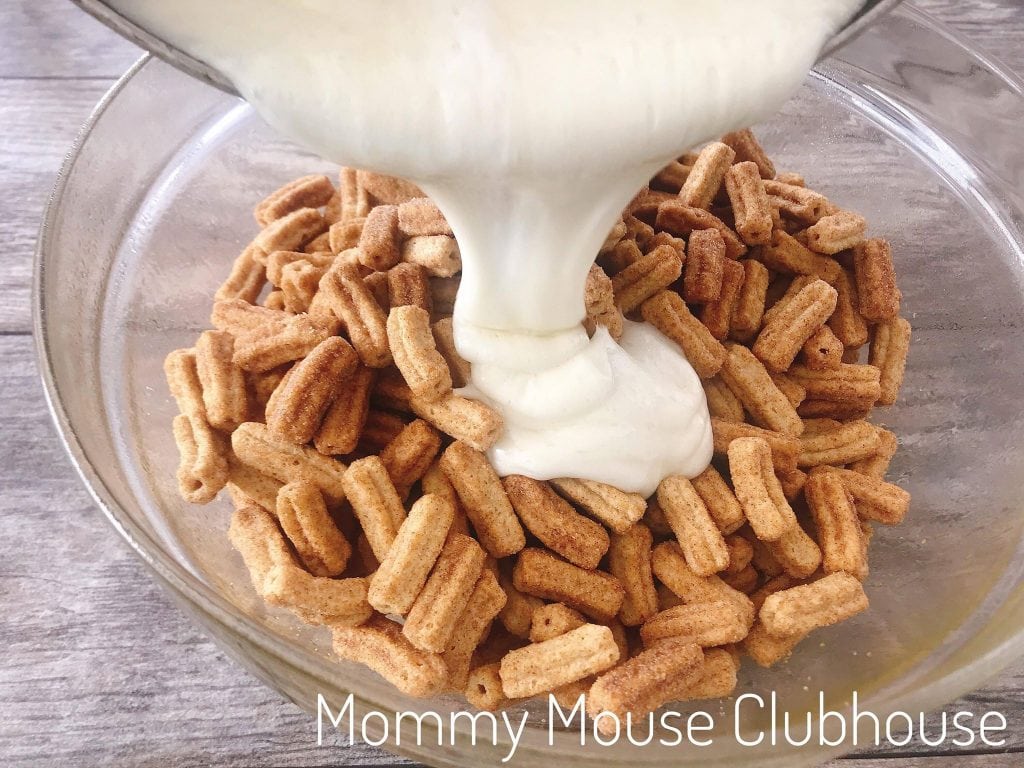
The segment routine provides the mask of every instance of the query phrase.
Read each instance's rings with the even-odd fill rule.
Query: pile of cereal
[[[911,327],[899,314],[900,297],[888,242],[865,238],[866,221],[806,187],[799,174],[777,173],[750,131],[739,131],[667,166],[629,205],[597,256],[585,289],[586,326],[621,333],[623,316],[649,322],[679,346],[703,380],[713,423],[715,463],[696,478],[667,476],[651,499],[585,479],[538,480],[496,474],[485,454],[503,429],[500,414],[455,392],[471,375],[453,344],[451,314],[461,266],[458,247],[442,214],[415,186],[399,179],[343,168],[338,189],[326,176],[307,176],[282,187],[255,208],[260,230],[215,296],[211,329],[165,360],[168,380],[181,412],[172,425],[181,456],[178,479],[185,500],[206,504],[226,487],[236,507],[228,533],[265,601],[332,630],[336,655],[366,664],[408,695],[461,692],[478,708],[493,709],[548,692],[565,702],[588,692],[588,711],[641,715],[669,701],[729,695],[743,653],[765,667],[784,659],[809,632],[863,612],[872,523],[897,525],[908,511],[909,495],[883,479],[898,442],[892,433],[865,420],[875,405],[892,405],[902,380]]]

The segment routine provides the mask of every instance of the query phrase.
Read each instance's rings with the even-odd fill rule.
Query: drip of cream
[[[582,328],[584,279],[600,245],[625,203],[659,168],[691,146],[770,115],[797,88],[825,41],[862,3],[858,0],[647,0],[639,4],[625,0],[348,0],[116,0],[110,4],[144,28],[226,73],[264,118],[281,132],[337,162],[409,178],[431,195],[446,215],[460,244],[464,268],[454,316],[457,348],[473,367],[466,393],[494,405],[505,416],[506,430],[488,455],[500,474],[521,473],[540,479],[566,476],[593,479],[649,495],[668,474],[696,475],[709,464],[712,449],[708,412],[699,380],[677,347],[646,326],[629,323],[619,344],[601,329],[589,339]]]

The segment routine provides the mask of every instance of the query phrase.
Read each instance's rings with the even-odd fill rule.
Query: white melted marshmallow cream
[[[585,277],[606,234],[632,196],[658,170],[691,146],[770,116],[799,85],[826,40],[862,4],[857,0],[448,0],[117,0],[111,4],[143,27],[224,72],[271,125],[331,160],[410,179],[420,185],[443,210],[459,242],[464,268],[454,316],[457,349],[472,365],[472,380],[464,393],[495,406],[505,417],[505,432],[488,454],[499,474],[593,479],[647,495],[669,474],[697,475],[708,465],[712,451],[709,417],[700,381],[677,347],[649,326],[628,322],[618,344],[601,328],[590,338],[581,326]]]

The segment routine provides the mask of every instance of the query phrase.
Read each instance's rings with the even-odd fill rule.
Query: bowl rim
[[[266,653],[319,679],[333,666],[328,658],[271,635],[261,624],[240,612],[230,601],[199,579],[157,547],[152,552],[145,542],[149,537],[119,505],[86,456],[61,399],[51,357],[46,303],[43,288],[47,265],[63,197],[82,150],[106,111],[144,67],[160,58],[145,52],[108,90],[91,111],[64,158],[44,208],[33,260],[32,301],[32,327],[36,363],[47,407],[56,429],[57,437],[86,490],[106,518],[162,586],[197,608],[205,617],[237,633]],[[981,685],[1013,661],[1024,656],[1024,626],[988,652],[948,671],[914,690],[896,692],[887,703],[894,708],[912,700],[916,709],[938,707]],[[987,52],[975,49],[967,37],[910,3],[902,3],[892,13],[911,17],[915,23],[948,40],[984,66],[1018,96],[1024,97],[1024,78]],[[426,757],[420,750],[389,742],[383,745],[388,751],[420,759]],[[346,689],[353,694],[357,709],[378,707],[355,690]],[[849,750],[843,746],[818,752],[823,759]],[[223,647],[222,639],[206,630],[217,645]],[[763,764],[774,765],[770,757]]]

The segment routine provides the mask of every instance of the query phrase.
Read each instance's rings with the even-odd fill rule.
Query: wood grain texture
[[[40,216],[56,172],[81,123],[109,85],[140,53],[64,0],[7,0],[0,7],[0,240],[4,244],[0,281],[0,403],[7,415],[0,429],[0,609],[0,764],[7,766],[275,766],[396,765],[405,763],[381,750],[334,740],[316,748],[314,719],[237,668],[175,607],[97,511],[70,466],[51,427],[34,367],[29,315],[32,253]],[[919,4],[967,34],[1012,69],[1024,73],[1024,10],[1012,0],[930,0]],[[918,744],[895,750],[879,750],[830,763],[831,768],[1006,768],[1023,764],[1021,754],[922,754],[927,749]],[[1024,751],[1024,664],[1020,664],[981,689],[945,709],[1000,710],[1010,715],[1011,749]]]

